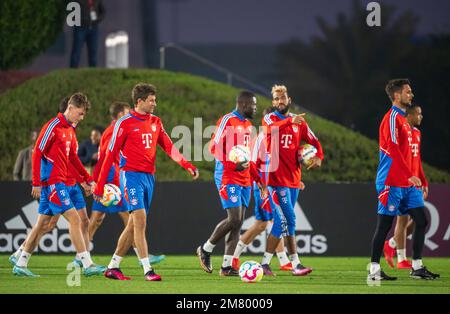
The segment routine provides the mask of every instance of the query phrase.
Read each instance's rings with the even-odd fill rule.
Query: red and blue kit
[[[299,193],[301,178],[301,165],[298,159],[298,151],[302,141],[312,145],[317,149],[316,156],[323,160],[324,156],[321,144],[318,139],[305,121],[299,124],[292,122],[294,115],[290,114],[285,116],[276,111],[264,116],[262,120],[262,124],[267,135],[267,143],[269,144],[270,160],[270,164],[268,174],[268,186],[273,190],[280,205],[280,210],[277,210],[274,216],[274,225],[271,232],[273,236],[280,237],[283,235],[295,235],[295,216],[294,209]]]
[[[71,200],[76,210],[80,210],[81,209],[86,208],[86,203],[84,198],[83,193],[78,183],[82,183],[86,182],[88,184],[93,180],[90,176],[88,172],[83,167],[83,171],[81,174],[79,171],[74,165],[73,163],[69,162],[68,166],[68,170],[66,184],[67,190],[69,194]],[[78,142],[76,138],[75,128],[72,128],[75,138],[76,146],[76,150],[78,150]]]
[[[223,209],[242,206],[248,207],[251,195],[252,178],[258,182],[260,181],[254,162],[250,162],[250,167],[241,171],[236,170],[237,164],[229,160],[228,156],[231,149],[237,145],[242,145],[250,148],[251,139],[253,130],[251,122],[242,116],[238,111],[234,110],[220,118],[216,124],[216,128],[211,140],[210,146],[210,150],[215,158],[215,170],[214,174],[216,186],[218,190]]]
[[[265,197],[261,197],[261,193],[256,183],[254,181],[253,192],[255,203],[254,212],[256,220],[265,221],[271,221],[273,218],[273,213],[277,210],[276,208],[280,206],[278,198],[275,192],[271,187],[267,187],[269,193]],[[262,182],[267,185],[269,161],[269,155],[267,142],[267,138],[264,132],[260,132],[254,141],[252,153],[252,160],[255,164]]]
[[[116,120],[114,120],[105,130],[102,135],[99,146],[98,156],[98,160],[94,168],[93,175],[94,180],[97,181],[99,177],[106,155],[113,133]],[[104,213],[115,213],[119,212],[128,211],[128,206],[125,200],[123,198],[119,204],[106,207],[98,201],[96,200],[93,201],[92,210],[97,211]],[[120,157],[118,153],[115,160],[114,160],[107,178],[106,183],[111,183],[119,187],[120,187],[119,172],[119,167]]]
[[[392,106],[390,110],[384,116],[379,129],[379,162],[376,180],[376,185],[378,196],[378,214],[385,215],[406,215],[408,209],[422,207],[424,206],[422,191],[413,185],[408,179],[413,176],[412,167],[412,129],[406,118],[406,113],[396,106]]]
[[[39,206],[39,213],[51,216],[62,213],[74,207],[70,197],[66,184],[68,179],[69,163],[75,168],[77,173],[81,174],[85,181],[90,182],[94,180],[87,173],[77,155],[77,142],[75,133],[72,126],[66,119],[63,114],[59,113],[56,117],[47,122],[41,130],[33,150],[32,159],[32,183],[34,187],[42,186],[41,196]]]
[[[423,170],[421,158],[421,134],[420,130],[413,126],[412,131],[412,139],[411,143],[412,163],[411,162],[412,167],[411,170],[413,175],[417,177],[421,180],[422,184],[422,186],[427,187],[428,183],[425,175]]]
[[[167,134],[159,117],[151,114],[140,114],[133,110],[131,112],[120,119],[116,122],[99,177],[95,193],[96,195],[102,197],[104,186],[107,181],[111,168],[118,155],[120,159],[119,163],[120,171],[120,187],[125,198],[128,204],[128,210],[144,209],[148,212],[151,202],[153,192],[156,151],[156,145],[160,146],[170,157],[185,169],[195,171],[195,167],[187,161],[173,144],[170,138]]]

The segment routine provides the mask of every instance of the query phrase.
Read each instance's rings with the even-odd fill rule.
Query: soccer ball
[[[229,161],[236,163],[245,162],[250,161],[250,151],[248,147],[243,145],[237,145],[233,147],[232,147],[228,154],[228,157]]]
[[[103,196],[101,200],[101,204],[107,207],[116,205],[120,202],[121,198],[121,193],[120,189],[116,185],[109,183],[104,185],[104,191]]]
[[[316,156],[317,150],[314,146],[309,144],[304,144],[306,145],[301,146],[298,151],[298,159],[299,163],[305,166],[310,166],[312,162],[312,158]]]
[[[244,282],[251,283],[258,282],[262,279],[263,275],[263,269],[261,265],[258,262],[254,261],[245,261],[240,267],[239,271],[239,275],[242,281]]]

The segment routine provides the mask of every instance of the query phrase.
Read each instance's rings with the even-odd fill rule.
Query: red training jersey
[[[57,116],[46,123],[41,130],[32,153],[32,186],[46,186],[58,183],[65,183],[67,179],[68,167],[70,161],[80,174],[85,170],[77,155],[76,148],[76,137],[72,127],[63,115],[59,112]],[[89,176],[88,181],[92,180]]]
[[[192,164],[188,162],[173,144],[170,138],[167,134],[159,117],[149,114],[140,114],[133,110],[131,112],[120,119],[116,122],[112,136],[98,180],[95,194],[101,196],[111,167],[114,161],[120,154],[120,170],[148,173],[153,174],[155,170],[156,145],[158,145],[175,161],[185,169],[197,170]]]
[[[428,186],[428,183],[425,176],[422,165],[421,156],[421,134],[420,130],[413,126],[412,131],[411,152],[412,156],[411,169],[413,175],[417,177],[421,180],[423,186]]]
[[[376,183],[378,185],[401,187],[408,187],[414,185],[408,180],[413,175],[411,170],[412,158],[411,148],[412,134],[412,130],[406,118],[406,113],[396,106],[392,106],[390,110],[384,116],[379,129],[379,163],[377,172]]]
[[[113,120],[109,126],[105,130],[102,135],[99,146],[98,155],[98,160],[94,168],[93,173],[93,177],[95,181],[98,181],[99,175],[104,162],[109,144],[112,137],[115,124],[117,120]],[[119,169],[120,155],[117,153],[116,158],[113,162],[112,168],[114,169],[114,177],[112,181],[115,185],[119,186]]]
[[[278,186],[294,188],[300,188],[301,176],[301,165],[298,159],[298,151],[303,141],[314,146],[317,150],[316,156],[323,160],[324,156],[322,146],[318,139],[305,121],[299,124],[292,123],[293,114],[285,116],[276,111],[263,116],[262,124],[267,134],[267,142],[269,146],[270,156],[270,163],[268,179],[268,185],[273,186]]]
[[[75,165],[71,162],[69,162],[68,165],[68,171],[67,175],[66,182],[65,181],[66,186],[72,186],[78,183],[82,183],[85,182],[89,184],[89,183],[93,181],[92,177],[89,174],[84,167],[81,170],[81,174],[80,172]],[[78,150],[78,142],[76,136],[75,128],[73,126],[72,128],[75,144],[75,152],[79,151]]]
[[[250,143],[253,129],[252,124],[249,120],[245,118],[235,110],[223,116],[217,121],[215,130],[212,136],[210,144],[210,151],[215,158],[216,162],[215,169],[215,181],[220,185],[236,184],[242,186],[252,186],[252,179],[260,183],[254,162],[250,162],[250,167],[241,171],[236,170],[237,164],[229,160],[228,156],[231,149],[237,145],[242,145],[248,147],[251,152]]]

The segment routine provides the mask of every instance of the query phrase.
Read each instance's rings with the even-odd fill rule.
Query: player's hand
[[[249,168],[250,164],[250,162],[248,161],[243,161],[245,162],[241,162],[237,163],[236,167],[236,171],[242,171],[248,168]]]
[[[194,169],[189,168],[188,171],[191,175],[193,180],[195,180],[199,178],[199,170],[197,168],[193,170]]]
[[[96,182],[92,181],[89,185],[90,185],[91,194],[94,194],[94,192],[97,186]]]
[[[98,202],[101,202],[99,201],[103,198],[95,194],[91,194],[93,195],[93,199]]]
[[[302,124],[300,123],[305,122],[304,115],[305,117],[306,113],[302,113],[302,114],[295,115],[292,119],[292,123],[297,124]]]
[[[424,200],[427,199],[429,193],[429,189],[428,186],[424,186],[423,189],[423,196]]]
[[[81,184],[81,185],[85,192],[85,194],[87,197],[91,195],[92,194],[92,190],[90,185],[84,182],[82,183]]]
[[[307,170],[314,169],[312,168],[317,168],[321,166],[322,161],[319,157],[315,156],[312,159],[312,160],[311,164],[307,167]]]
[[[41,190],[43,189],[39,186],[35,186],[37,187],[32,187],[32,191],[31,194],[33,198],[39,200],[41,195]]]
[[[415,176],[413,176],[409,178],[408,181],[414,185],[414,186],[418,187],[422,186],[421,180],[417,177]]]
[[[266,185],[262,183],[257,183],[257,185],[260,191],[260,195],[261,199],[265,199],[268,195],[269,193]]]
[[[300,185],[299,189],[302,190],[303,190],[307,187],[306,186],[303,181],[300,181]]]

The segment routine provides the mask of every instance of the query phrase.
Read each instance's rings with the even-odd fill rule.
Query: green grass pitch
[[[398,276],[398,280],[393,282],[382,282],[380,286],[368,286],[366,282],[368,258],[354,257],[302,257],[303,264],[313,267],[314,271],[306,277],[294,277],[288,272],[276,271],[277,277],[265,277],[261,282],[254,284],[242,283],[238,277],[220,277],[218,271],[221,261],[221,256],[214,256],[212,261],[215,268],[212,274],[205,273],[200,267],[196,256],[167,256],[165,260],[153,268],[163,277],[163,282],[144,282],[143,277],[143,271],[137,263],[136,257],[131,255],[125,258],[121,265],[125,275],[132,276],[132,281],[119,281],[109,280],[101,276],[87,278],[80,276],[80,286],[68,286],[66,280],[70,273],[67,269],[67,264],[71,262],[73,256],[39,255],[32,256],[29,266],[32,271],[42,276],[38,278],[22,278],[14,276],[11,272],[12,268],[8,261],[8,255],[0,255],[0,294],[23,293],[48,293],[52,294],[63,293],[144,293],[179,294],[187,293],[198,294],[262,294],[266,293],[287,294],[332,293],[361,293],[365,294],[392,293],[430,293],[435,294],[450,293],[450,258],[425,258],[426,265],[433,271],[441,274],[441,278],[433,281],[417,280],[409,278],[409,270],[390,270],[383,261],[382,267],[386,270],[388,274]],[[94,256],[95,262],[105,265],[109,262],[109,256]],[[251,260],[261,260],[259,256],[244,256],[240,261]],[[278,269],[278,263],[274,257],[273,264],[273,270]]]

